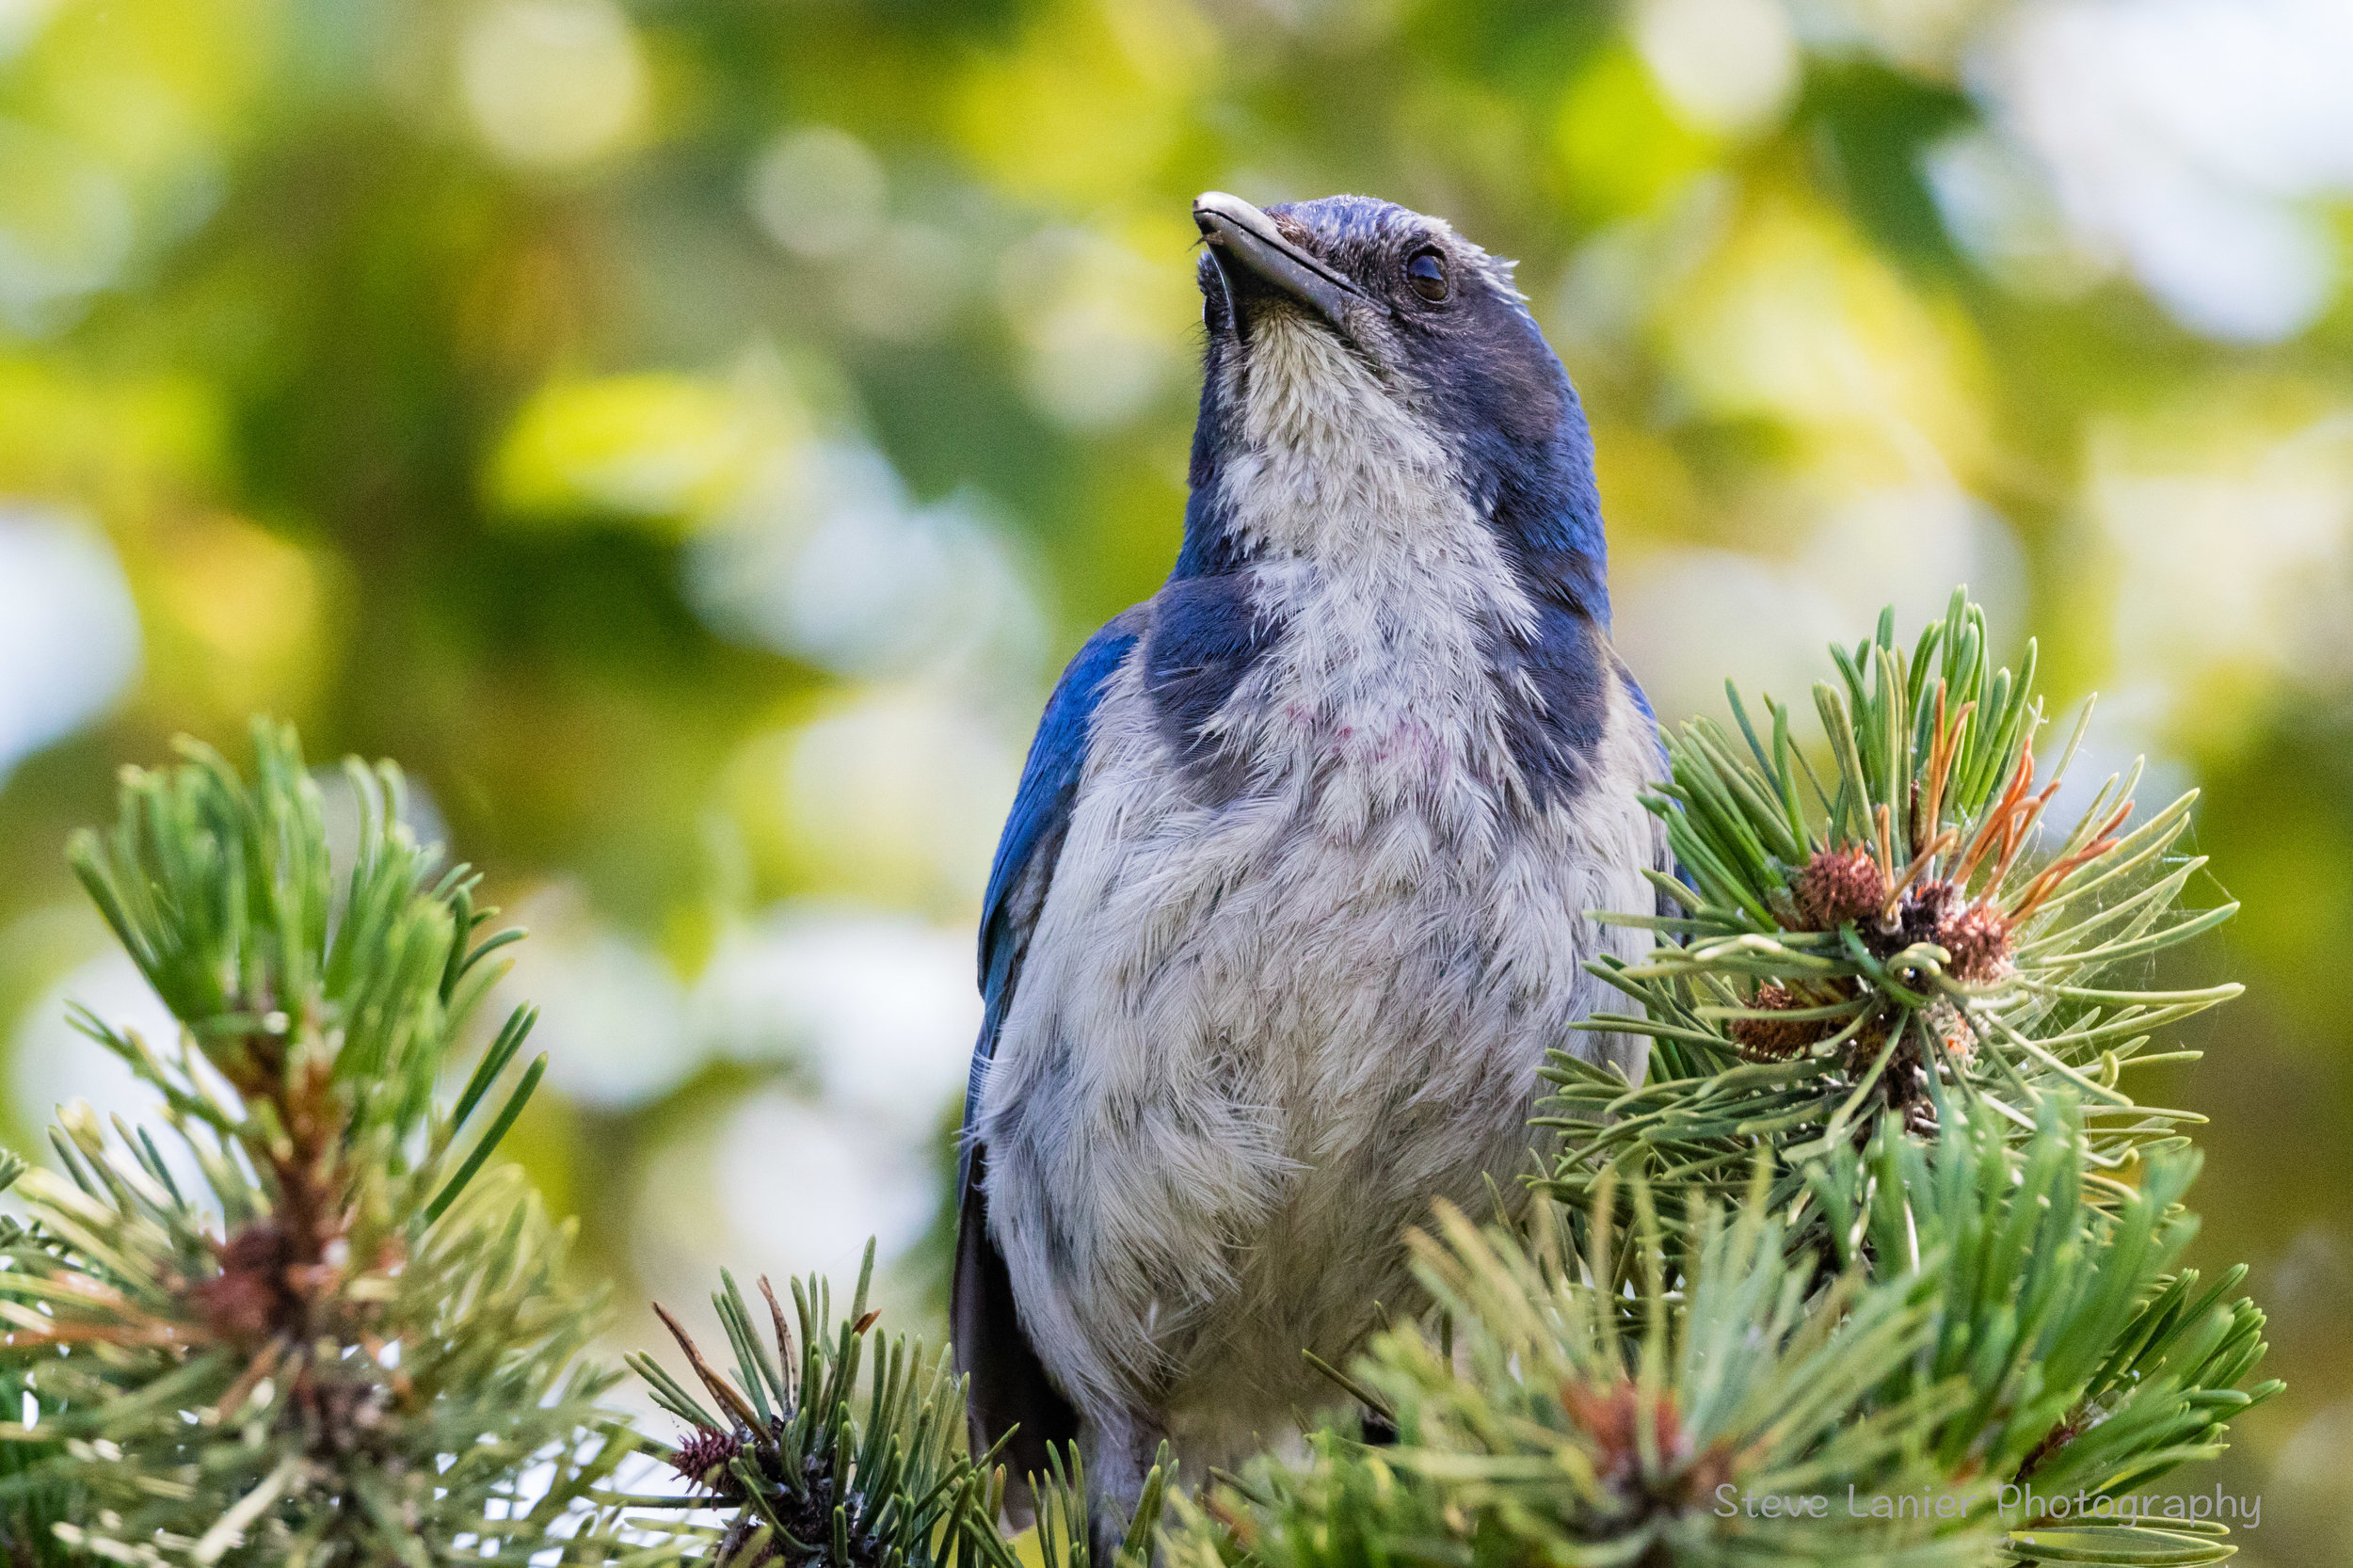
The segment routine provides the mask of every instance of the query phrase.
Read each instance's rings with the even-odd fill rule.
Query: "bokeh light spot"
[[[1765,128],[1781,116],[1794,97],[1801,72],[1800,56],[1788,16],[1780,0],[1644,0],[1634,11],[1633,25],[1637,45],[1669,100],[1693,125],[1718,133],[1743,133]]]
[[[114,174],[70,141],[0,120],[0,317],[20,332],[39,334],[64,323],[88,296],[112,283],[131,252],[135,218],[127,191]]]
[[[142,642],[137,614],[120,566],[102,534],[62,515],[20,507],[0,507],[0,780],[24,756],[90,723],[109,707],[129,684],[139,666]]]
[[[553,168],[583,163],[620,148],[639,128],[646,111],[647,77],[635,34],[625,15],[607,0],[494,0],[472,18],[461,43],[460,73],[465,102],[483,138],[496,155],[518,166]]]
[[[756,442],[751,414],[732,390],[702,378],[667,373],[648,373],[582,381],[558,381],[541,389],[518,414],[495,457],[489,485],[498,503],[520,518],[546,518],[584,511],[687,524],[733,496],[746,476]]]
[[[888,187],[882,163],[865,144],[848,132],[826,126],[807,126],[786,133],[768,145],[753,165],[746,184],[746,203],[762,231],[788,252],[807,258],[840,258],[856,252],[875,236],[885,214]]]

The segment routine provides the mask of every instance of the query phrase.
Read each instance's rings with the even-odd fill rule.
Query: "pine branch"
[[[113,833],[75,835],[73,868],[181,1029],[171,1041],[150,1041],[85,1013],[76,1022],[162,1096],[162,1134],[202,1176],[189,1191],[151,1132],[71,1108],[51,1134],[59,1168],[24,1174],[25,1224],[1,1240],[0,1312],[11,1330],[0,1367],[37,1394],[39,1421],[0,1425],[29,1535],[10,1544],[152,1563],[521,1561],[549,1550],[597,1553],[585,1496],[630,1447],[593,1423],[608,1377],[577,1364],[601,1310],[560,1284],[570,1227],[552,1224],[515,1171],[485,1164],[537,1076],[443,1112],[433,1090],[492,974],[482,960],[510,936],[475,939],[488,919],[463,867],[444,872],[400,822],[398,772],[345,765],[362,819],[352,865],[331,865],[319,794],[289,730],[256,725],[258,776],[250,785],[215,753],[189,744],[178,768],[126,773]],[[527,1023],[512,1020],[502,1043],[509,1058]],[[42,1487],[71,1506],[36,1503]]]
[[[1932,1294],[1918,1277],[1875,1285],[1849,1272],[1818,1296],[1808,1272],[1791,1263],[1779,1223],[1754,1203],[1728,1223],[1721,1207],[1705,1203],[1687,1218],[1680,1272],[1689,1288],[1670,1297],[1657,1269],[1633,1299],[1611,1288],[1610,1205],[1596,1206],[1585,1252],[1557,1217],[1541,1218],[1527,1240],[1442,1214],[1439,1238],[1418,1244],[1418,1272],[1458,1335],[1451,1360],[1410,1326],[1381,1335],[1356,1370],[1396,1416],[1397,1444],[1373,1448],[1325,1431],[1303,1465],[1260,1460],[1241,1480],[1179,1512],[1185,1522],[1169,1559],[1197,1568],[1249,1560],[1278,1568],[1385,1560],[1419,1564],[1508,1561],[1711,1564],[1983,1563],[1994,1545],[1984,1482],[1955,1481],[1931,1463],[1923,1437],[1960,1407],[1966,1390],[1949,1382],[1874,1401],[1933,1340]],[[1943,1491],[1954,1500],[1943,1516],[1856,1517],[1846,1505],[1849,1486],[1865,1497]],[[1636,1252],[1657,1259],[1667,1241],[1647,1221],[1633,1239]],[[1779,1498],[1837,1498],[1791,1517]]]
[[[2194,1152],[2168,1150],[2146,1160],[2131,1196],[2111,1214],[2085,1203],[2089,1146],[2071,1105],[2048,1101],[2022,1164],[1993,1120],[1948,1107],[1938,1140],[1927,1144],[1883,1121],[1866,1152],[1841,1151],[1807,1173],[1854,1265],[1883,1273],[1899,1270],[1933,1281],[1939,1296],[1935,1342],[1878,1394],[1900,1400],[1941,1380],[1961,1380],[1971,1397],[1932,1439],[1940,1467],[1986,1473],[2007,1490],[2013,1551],[2031,1559],[2020,1539],[2054,1525],[2027,1503],[2033,1495],[2122,1498],[2187,1461],[2218,1456],[2228,1418],[2280,1391],[2278,1381],[2241,1389],[2264,1353],[2261,1312],[2244,1299],[2225,1300],[2246,1272],[2237,1268],[2202,1294],[2195,1272],[2170,1272],[2196,1223],[2179,1205],[2199,1166]],[[2230,1552],[2214,1540],[2175,1530],[2167,1561],[2213,1561]],[[2134,1540],[2107,1537],[2120,1560],[2133,1560]],[[2077,1524],[2071,1528],[2090,1538],[2112,1527]]]
[[[1584,1027],[1650,1035],[1653,1070],[1640,1087],[1561,1052],[1545,1069],[1553,1090],[1538,1121],[1563,1140],[1549,1184],[1561,1200],[1579,1208],[1605,1170],[1657,1187],[1734,1196],[1759,1144],[1777,1152],[1771,1201],[1804,1206],[1803,1164],[1846,1143],[1860,1146],[1884,1114],[1932,1136],[1942,1097],[1987,1105],[2016,1144],[2032,1137],[2042,1104],[2061,1097],[2080,1106],[2092,1167],[2087,1201],[2110,1208],[2130,1194],[2124,1174],[2139,1160],[2185,1144],[2196,1114],[2138,1102],[2122,1085],[2128,1068],[2190,1054],[2153,1048],[2163,1031],[2238,992],[2235,984],[2171,992],[2134,989],[2123,979],[2162,950],[2213,928],[2236,906],[2187,911],[2178,900],[2204,860],[2175,853],[2189,824],[2189,795],[2126,830],[2137,767],[2105,783],[2079,822],[2045,850],[2042,816],[2083,727],[2040,787],[2034,748],[2041,719],[2030,649],[2024,676],[1992,668],[1979,611],[1961,594],[1909,651],[1895,645],[1891,617],[1858,649],[1832,649],[1842,682],[1816,688],[1831,764],[1823,786],[1794,740],[1789,712],[1769,698],[1769,744],[1729,686],[1739,740],[1701,719],[1669,739],[1672,778],[1652,801],[1697,889],[1676,887],[1682,918],[1614,917],[1673,935],[1640,965],[1605,962],[1594,969],[1641,1009],[1597,1016]]]
[[[870,1240],[847,1320],[832,1318],[830,1288],[819,1277],[792,1281],[793,1317],[790,1321],[765,1278],[760,1282],[768,1321],[761,1324],[728,1274],[712,1304],[735,1359],[732,1378],[714,1368],[675,1317],[656,1306],[709,1403],[646,1353],[629,1358],[660,1406],[690,1430],[676,1447],[650,1445],[696,1490],[681,1498],[628,1498],[630,1509],[708,1512],[723,1521],[705,1558],[715,1568],[755,1568],[761,1563],[867,1568],[1016,1567],[995,1527],[1002,1483],[964,1452],[965,1385],[940,1359],[895,1336],[870,1349],[869,1336],[879,1314],[866,1307],[875,1249]]]

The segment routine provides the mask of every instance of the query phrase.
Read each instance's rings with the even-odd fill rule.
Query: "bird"
[[[1635,1036],[1573,1031],[1605,994],[1588,961],[1641,958],[1652,937],[1595,915],[1660,907],[1649,872],[1672,873],[1662,822],[1640,799],[1662,767],[1654,712],[1611,643],[1604,531],[1588,421],[1505,263],[1436,219],[1378,199],[1342,195],[1265,208],[1212,191],[1196,198],[1205,351],[1181,538],[1168,581],[1082,645],[1048,701],[987,879],[979,941],[984,1016],[965,1106],[950,1326],[975,1448],[1007,1464],[1016,1524],[1050,1446],[1076,1443],[1097,1535],[1115,1542],[1164,1443],[1184,1477],[1240,1463],[1337,1396],[1310,1357],[1343,1366],[1386,1315],[1417,1310],[1407,1236],[1442,1200],[1474,1211],[1523,1202],[1540,1065],[1557,1048],[1641,1079],[1647,1055]]]

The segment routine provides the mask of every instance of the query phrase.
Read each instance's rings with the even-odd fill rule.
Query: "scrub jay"
[[[1044,1444],[1078,1439],[1101,1529],[1114,1540],[1162,1438],[1192,1479],[1236,1460],[1332,1393],[1302,1352],[1344,1364],[1379,1317],[1418,1307],[1401,1236],[1440,1200],[1483,1208],[1490,1181],[1517,1202],[1532,1143],[1528,1119],[1547,1047],[1614,1063],[1639,1081],[1647,1057],[1637,1038],[1570,1032],[1605,990],[1581,966],[1604,952],[1638,960],[1650,934],[1597,924],[1593,912],[1657,907],[1643,872],[1671,870],[1662,825],[1636,798],[1661,765],[1654,716],[1610,644],[1603,534],[1588,427],[1576,393],[1500,262],[1436,220],[1379,200],[1343,196],[1266,209],[1214,192],[1196,200],[1208,347],[1181,548],[1168,582],[1082,647],[1047,706],[990,875],[979,944],[985,1010],[968,1097],[952,1325],[979,1449],[1019,1424],[1006,1455],[1015,1475],[1043,1470]]]

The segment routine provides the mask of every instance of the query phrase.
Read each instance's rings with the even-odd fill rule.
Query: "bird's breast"
[[[1491,1177],[1508,1184],[1525,1156],[1527,1117],[1545,1049],[1592,1040],[1569,1030],[1598,1000],[1581,964],[1607,950],[1633,956],[1641,935],[1600,926],[1590,911],[1641,907],[1654,825],[1634,801],[1650,742],[1630,701],[1612,716],[1608,748],[1624,787],[1546,806],[1487,776],[1452,696],[1362,672],[1352,688],[1271,700],[1249,711],[1256,776],[1227,796],[1206,799],[1157,712],[1138,655],[1109,684],[1092,728],[1090,760],[984,1094],[981,1125],[991,1153],[991,1213],[1017,1271],[1090,1326],[1087,1344],[1131,1347],[1133,1366],[1074,1361],[1056,1375],[1109,1387],[1246,1349],[1228,1336],[1264,1320],[1265,1376],[1288,1378],[1304,1342],[1343,1355],[1370,1276],[1403,1290],[1396,1237],[1438,1197],[1476,1205]]]
[[[1246,764],[1237,780],[1209,793],[1166,734],[1136,660],[1112,681],[1095,720],[1091,759],[999,1051],[999,1075],[1055,1074],[1050,1091],[1109,1137],[1193,1121],[1194,1142],[1265,1175],[1373,1133],[1405,1101],[1453,1104],[1464,1117],[1514,1134],[1545,1048],[1577,1043],[1567,1028],[1592,1001],[1582,965],[1606,947],[1638,950],[1643,935],[1600,926],[1592,912],[1646,907],[1642,868],[1658,863],[1654,824],[1636,800],[1651,754],[1647,725],[1622,694],[1594,760],[1597,786],[1571,800],[1539,800],[1516,777],[1494,716],[1458,684],[1416,682],[1408,666],[1321,689],[1228,709]],[[1189,1165],[1162,1154],[1143,1162],[1176,1173]]]
[[[1496,669],[1494,626],[1514,607],[1493,602],[1510,587],[1449,582],[1428,569],[1388,582],[1375,562],[1345,573],[1299,562],[1263,568],[1221,584],[1186,588],[1189,611],[1214,601],[1225,614],[1214,637],[1198,632],[1184,615],[1171,615],[1157,625],[1139,666],[1166,760],[1186,776],[1195,800],[1226,807],[1245,795],[1286,798],[1321,809],[1327,826],[1343,834],[1366,829],[1381,813],[1442,805],[1456,818],[1507,781],[1513,767],[1500,713],[1512,696]]]

